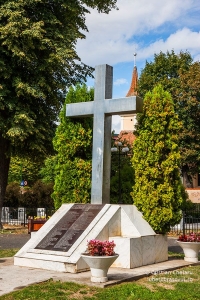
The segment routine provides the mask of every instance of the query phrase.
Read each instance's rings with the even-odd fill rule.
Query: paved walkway
[[[80,284],[84,284],[92,286],[102,287],[106,287],[112,285],[121,283],[127,281],[134,281],[140,278],[148,276],[153,274],[159,271],[168,271],[177,269],[192,264],[181,260],[169,260],[165,262],[155,264],[132,269],[110,268],[108,273],[108,277],[109,281],[106,283],[91,283],[90,278],[90,272],[84,272],[75,274],[69,273],[62,273],[54,271],[44,270],[27,267],[13,266],[13,258],[4,258],[0,260],[0,296],[11,292],[17,290],[21,289],[29,285],[49,280],[51,278],[56,281],[69,282],[75,282]]]
[[[38,269],[27,267],[14,266],[13,262],[13,258],[0,258],[0,296],[11,292],[17,290],[21,289],[31,284],[39,283],[47,280],[51,278],[56,281],[59,280],[63,282],[65,281],[69,281],[92,286],[105,287],[127,281],[134,281],[142,277],[151,275],[155,272],[162,271],[167,271],[177,269],[191,264],[183,260],[169,259],[168,261],[138,268],[133,269],[109,268],[108,279],[110,280],[106,283],[91,283],[90,278],[90,271],[86,272],[74,274],[68,273],[62,273],[53,271]],[[169,244],[169,250],[173,252],[180,252],[181,248],[175,244],[177,239],[173,238],[168,240]],[[0,237],[0,246],[3,238],[5,247],[6,247],[6,239],[8,242],[8,237]],[[24,241],[26,242],[27,237],[24,237]],[[10,240],[8,245],[11,245]],[[22,240],[19,239],[20,243]],[[9,235],[10,239],[12,237]]]
[[[30,234],[1,234],[0,232],[0,250],[2,249],[6,249],[21,248],[30,238]]]

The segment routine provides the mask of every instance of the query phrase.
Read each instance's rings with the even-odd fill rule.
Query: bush
[[[15,207],[19,206],[21,193],[20,192],[20,187],[18,183],[14,182],[8,184],[6,190],[5,198],[4,202],[4,206],[11,207]]]
[[[19,184],[17,183],[12,183],[8,184],[6,191],[6,195],[5,199],[4,206],[13,207],[19,207],[17,206],[26,207],[54,207],[54,203],[52,197],[51,199],[51,195],[53,192],[53,183],[46,184],[41,182],[39,179],[33,186],[32,188],[20,188]]]

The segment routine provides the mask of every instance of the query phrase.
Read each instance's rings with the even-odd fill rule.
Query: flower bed
[[[28,218],[28,233],[30,234],[32,232],[38,231],[45,223],[47,220],[48,219],[40,218],[35,218],[37,219],[33,218],[35,219],[30,218],[29,220]]]

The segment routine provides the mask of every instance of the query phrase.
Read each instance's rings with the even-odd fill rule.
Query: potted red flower
[[[181,246],[183,250],[185,255],[184,259],[185,261],[194,262],[198,262],[198,256],[200,249],[200,233],[196,233],[192,232],[187,235],[186,234],[180,235],[177,241],[180,246]]]
[[[114,248],[115,246],[114,241],[102,241],[93,239],[93,240],[88,241],[86,253],[85,253],[81,255],[84,261],[87,263],[91,270],[91,281],[94,282],[104,282],[108,281],[107,273],[109,268],[116,259],[117,259],[118,255],[114,252]]]

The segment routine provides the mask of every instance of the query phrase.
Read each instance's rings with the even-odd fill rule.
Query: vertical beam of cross
[[[112,116],[105,116],[104,105],[102,101],[104,99],[111,99],[112,97],[113,71],[113,67],[106,65],[98,65],[95,70],[95,84],[94,97],[96,104],[94,108],[93,135],[93,143],[92,166],[92,180],[91,199],[91,203],[110,203],[110,177],[111,155],[110,153],[111,149],[111,130]]]

